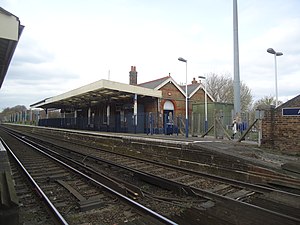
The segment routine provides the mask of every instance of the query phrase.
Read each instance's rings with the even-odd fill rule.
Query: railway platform
[[[100,172],[105,171],[111,174],[118,174],[127,181],[131,175],[155,186],[153,193],[157,193],[157,188],[166,186],[174,192],[176,196],[164,198],[168,200],[175,199],[178,203],[178,196],[182,193],[201,193],[217,199],[218,204],[204,203],[203,207],[218,219],[226,217],[226,221],[232,221],[225,215],[231,215],[227,208],[234,209],[235,214],[237,207],[241,207],[234,221],[241,221],[244,225],[245,221],[253,220],[255,224],[261,224],[260,217],[268,217],[266,224],[275,224],[274,221],[282,220],[277,224],[291,224],[295,221],[299,222],[298,213],[285,207],[289,206],[299,208],[299,201],[294,197],[299,195],[300,186],[299,182],[300,178],[298,170],[299,156],[286,155],[270,150],[259,148],[256,143],[246,141],[241,143],[234,140],[215,139],[209,136],[203,137],[187,137],[178,135],[156,135],[98,132],[99,131],[69,130],[45,127],[27,126],[11,126],[7,131],[17,131],[20,140],[41,140],[44,145],[57,146],[61,149],[60,144],[66,144],[64,152],[69,154],[72,149],[80,145],[76,151],[76,157],[79,153],[78,163],[84,161],[84,167],[97,168]],[[264,203],[270,198],[270,204],[266,206],[271,214],[265,215],[265,207],[262,214],[258,215],[257,206],[261,207],[260,202]],[[77,192],[71,191],[70,187],[59,181],[52,180],[55,184],[58,183],[63,186],[77,196],[81,196]],[[176,219],[190,218],[188,210],[183,214],[179,213],[177,217],[171,218]],[[245,209],[246,205],[238,203],[248,200],[256,207]],[[222,204],[219,194],[226,196],[226,201]],[[145,186],[145,193],[149,194],[149,186]],[[193,214],[193,221],[196,221],[199,215]],[[285,212],[282,219],[277,212]],[[244,210],[248,212],[248,217],[243,214]],[[232,199],[230,208],[228,198]],[[228,212],[223,215],[216,212]],[[213,179],[218,180],[214,186]],[[213,206],[216,211],[215,215],[212,210]],[[22,149],[16,145],[14,149]],[[255,217],[249,215],[250,210]],[[131,183],[126,187],[133,187]],[[285,197],[284,193],[291,193]],[[292,223],[285,223],[288,219]],[[287,218],[285,215],[293,216]],[[120,168],[125,170],[120,172]],[[220,224],[218,220],[215,224]]]
[[[268,149],[259,147],[257,142],[247,141],[238,142],[237,139],[232,140],[222,139],[217,139],[212,136],[199,137],[191,136],[187,138],[183,135],[172,134],[172,135],[136,133],[137,134],[129,133],[122,133],[104,132],[84,130],[65,129],[35,126],[11,124],[6,124],[9,126],[22,126],[33,129],[47,129],[55,131],[63,131],[81,134],[91,135],[111,139],[119,139],[126,140],[127,142],[142,142],[148,145],[161,145],[166,147],[166,148],[174,146],[182,147],[192,149],[201,150],[201,149],[216,153],[221,154],[227,158],[234,157],[236,161],[241,160],[246,161],[256,166],[255,169],[257,170],[264,169],[266,173],[267,170],[274,171],[298,178],[300,178],[300,155],[287,155],[273,149]]]
[[[204,149],[226,155],[240,158],[263,168],[273,170],[285,174],[300,178],[300,156],[296,155],[288,155],[272,149],[267,149],[259,147],[257,142],[250,141],[246,141],[238,142],[237,139],[233,140],[221,139],[217,139],[211,136],[199,137],[190,136],[187,138],[182,135],[172,135],[156,134],[152,135],[142,134],[116,133],[107,133],[97,132],[87,131],[93,133],[98,133],[98,135],[104,135],[113,136],[121,138],[127,138],[133,141],[137,140],[142,141],[158,143],[163,143],[167,145],[176,143],[180,145],[188,146],[193,149]]]
[[[0,140],[0,224],[9,224],[14,225],[19,224],[19,202],[16,193],[11,173],[11,169],[6,151]]]

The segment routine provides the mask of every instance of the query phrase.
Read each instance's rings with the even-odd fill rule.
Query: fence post
[[[198,113],[198,125],[197,132],[198,134],[202,133],[201,130],[201,115],[202,114]]]
[[[164,114],[163,127],[164,125],[164,133],[166,136],[167,132],[167,125],[166,120],[167,122],[167,114]]]
[[[153,119],[152,112],[150,112],[150,134],[153,135]]]

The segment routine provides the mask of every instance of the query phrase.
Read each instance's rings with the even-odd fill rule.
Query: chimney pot
[[[137,85],[137,75],[136,68],[135,66],[131,66],[131,71],[129,73],[129,84],[132,85]]]
[[[196,79],[195,80],[195,76],[192,81],[192,84],[197,84],[198,83]]]

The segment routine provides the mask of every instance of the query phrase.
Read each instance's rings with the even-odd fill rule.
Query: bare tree
[[[276,101],[275,97],[271,96],[266,96],[258,100],[253,104],[253,108],[254,110],[258,108],[259,107],[272,105],[276,105]],[[283,103],[280,101],[278,101],[278,105],[280,105]]]
[[[8,107],[4,109],[3,110],[0,114],[0,121],[5,121],[5,119],[9,118],[11,114],[13,114],[17,112],[22,112],[27,110],[25,106],[23,105],[19,105],[15,106],[11,108]]]
[[[206,74],[207,80],[207,90],[214,99],[218,102],[229,103],[233,103],[234,101],[234,88],[232,76],[229,74],[223,74],[219,75],[215,73],[208,73],[210,74]],[[242,112],[246,112],[251,109],[251,105],[253,100],[253,97],[250,89],[247,85],[242,82],[241,83],[240,91],[241,95],[241,110]]]

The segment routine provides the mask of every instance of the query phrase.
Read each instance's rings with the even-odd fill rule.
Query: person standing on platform
[[[237,124],[236,119],[233,119],[232,127],[232,131],[233,133],[231,139],[235,139],[234,138],[237,132]]]

